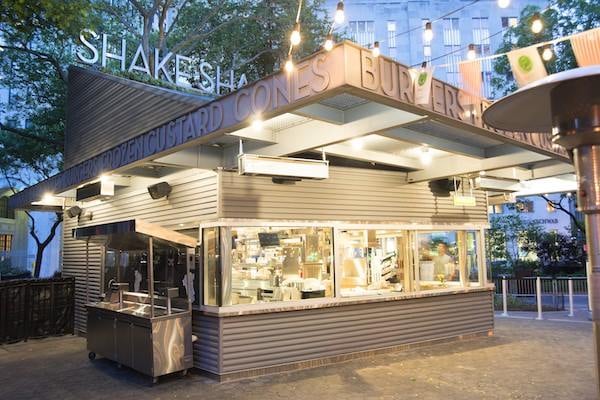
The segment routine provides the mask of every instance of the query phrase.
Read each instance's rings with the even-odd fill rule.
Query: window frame
[[[240,307],[253,306],[266,309],[296,305],[300,302],[317,302],[359,299],[370,295],[341,296],[342,258],[343,253],[340,249],[341,243],[341,231],[358,229],[365,230],[397,230],[405,232],[407,236],[405,261],[409,264],[405,268],[410,285],[403,284],[402,294],[413,293],[429,293],[436,290],[449,291],[458,289],[481,288],[485,287],[488,282],[484,240],[485,229],[490,227],[485,224],[471,224],[440,226],[423,224],[419,225],[405,223],[393,224],[358,224],[335,222],[254,220],[252,221],[235,220],[202,224],[199,226],[202,260],[199,277],[199,286],[202,291],[200,303],[193,306],[204,307],[209,310],[220,309],[226,312],[229,307]],[[219,228],[220,244],[228,246],[229,250],[221,248],[219,252],[221,256],[220,268],[221,272],[220,282],[223,291],[226,289],[224,279],[228,279],[227,274],[223,269],[229,267],[229,277],[231,273],[231,242],[230,237],[232,229],[244,227],[300,228],[331,228],[332,248],[332,293],[331,297],[250,304],[242,304],[227,306],[223,300],[220,305],[206,304],[204,289],[204,251],[203,230],[209,228]],[[458,232],[465,232],[465,240],[468,232],[475,232],[475,242],[476,259],[478,270],[478,282],[470,282],[467,274],[465,286],[461,283],[445,288],[429,290],[421,290],[418,264],[419,260],[418,243],[418,233],[446,232],[456,231],[458,240]],[[373,292],[372,295],[381,296]]]

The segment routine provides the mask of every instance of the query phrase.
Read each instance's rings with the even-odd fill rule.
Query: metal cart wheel
[[[95,360],[96,356],[96,353],[94,352],[89,352],[88,355],[89,360],[91,361]]]
[[[183,369],[185,370],[180,371],[180,375],[181,377],[185,377],[187,375],[188,371],[188,369]]]
[[[152,384],[157,384],[158,382],[158,377],[152,377]]]

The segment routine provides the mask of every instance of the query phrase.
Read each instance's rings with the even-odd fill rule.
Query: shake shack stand
[[[417,105],[410,72],[406,67],[346,41],[327,53],[318,53],[298,63],[293,74],[277,73],[214,100],[121,79],[78,67],[71,68],[64,171],[14,196],[11,203],[18,208],[64,210],[62,273],[76,277],[76,327],[87,336],[89,353],[108,358],[155,377],[193,367],[221,380],[308,367],[401,348],[413,344],[492,334],[493,327],[492,289],[486,276],[483,236],[488,223],[488,200],[514,190],[519,181],[542,176],[543,171],[568,171],[566,154],[558,153],[542,138],[488,129],[479,118],[488,103],[434,79],[430,104]]]

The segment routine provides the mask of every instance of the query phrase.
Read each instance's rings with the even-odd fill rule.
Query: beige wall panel
[[[329,179],[320,181],[314,180],[305,180],[292,185],[282,185],[274,184],[269,177],[241,176],[233,172],[220,172],[221,193],[220,202],[220,217],[227,218],[294,219],[381,222],[461,223],[465,222],[480,223],[488,223],[485,194],[480,191],[474,191],[477,201],[476,207],[455,207],[450,197],[434,197],[426,183],[412,184],[404,183],[405,173],[394,172],[331,167]]]

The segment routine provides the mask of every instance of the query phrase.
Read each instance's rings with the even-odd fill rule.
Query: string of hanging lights
[[[290,36],[290,44],[288,52],[288,57],[284,65],[285,72],[291,73],[294,69],[293,54],[293,49],[299,45],[301,41],[300,24],[300,17],[303,1],[304,0],[299,0],[297,12],[295,20],[294,27]]]
[[[416,26],[393,36],[395,38],[414,31],[418,29],[423,29],[423,40],[430,43],[434,37],[433,24],[474,4],[482,0],[474,0],[454,10],[448,12],[434,19],[427,21],[424,26]],[[300,17],[303,0],[299,0],[298,8],[295,22],[293,30],[290,36],[290,45],[288,53],[288,57],[284,65],[285,71],[292,72],[294,68],[293,55],[293,49],[299,45],[301,41],[300,26]],[[345,23],[345,12],[344,1],[340,0],[337,4],[332,23],[323,43],[323,48],[327,51],[331,51],[335,45],[333,32],[335,27]],[[485,57],[477,58],[476,48],[475,44],[471,43],[464,47],[456,49],[432,59],[429,62],[437,60],[467,49],[466,58],[471,61],[490,59],[499,57],[505,54],[497,54]],[[533,15],[530,22],[530,27],[533,33],[538,34],[543,30],[544,26],[541,14],[551,6]],[[545,45],[541,57],[548,62],[554,55],[552,48],[553,43],[548,42],[540,45]],[[378,40],[367,46],[372,50],[373,57],[378,57],[381,53],[381,43],[385,42]],[[506,8],[510,6],[511,0],[497,0],[497,6],[500,8]],[[504,32],[506,28],[501,29],[501,30],[481,40],[484,41],[492,38]],[[438,67],[444,67],[448,65],[438,65]],[[426,62],[420,65],[426,65]]]
[[[565,36],[547,41],[540,42],[530,46],[543,49],[542,50],[541,56],[544,61],[550,61],[554,56],[554,52],[553,48],[556,44],[570,40],[575,36],[576,36],[582,33],[580,32],[574,34]],[[502,57],[508,55],[509,52],[497,53],[492,55],[476,58],[477,57],[470,58],[469,53],[471,49],[474,50],[474,45],[470,44],[469,46],[460,48],[450,52],[431,59],[433,61],[440,59],[457,52],[461,52],[468,48],[467,57],[470,61],[479,61],[490,60]],[[504,30],[501,30],[485,38],[486,40],[504,32]],[[446,64],[440,64],[435,66],[439,68],[447,67],[453,65],[451,62]],[[418,66],[420,64],[415,64],[410,67]]]
[[[426,42],[430,42],[434,39],[433,23],[442,20],[448,16],[460,11],[480,1],[481,0],[473,0],[473,1],[432,20],[427,21],[424,26],[416,26],[393,36],[394,38],[414,31],[419,29],[423,29],[423,40]],[[535,13],[531,18],[530,23],[530,29],[536,35],[542,32],[544,25],[542,17],[542,13],[549,9],[552,5],[548,5],[545,9]],[[469,44],[466,48],[456,49],[450,52],[430,60],[430,62],[435,60],[455,53],[467,49],[467,59],[472,60],[476,59],[475,44]],[[507,8],[511,2],[510,0],[498,0],[497,4],[499,8]],[[553,55],[552,49],[550,48],[545,53],[545,59],[543,53],[542,57],[547,61],[551,59]],[[367,47],[372,48],[379,55],[380,51],[374,49],[385,41],[383,41],[375,41],[373,46],[369,45]],[[488,37],[490,38],[504,32],[505,28]]]

